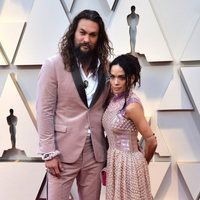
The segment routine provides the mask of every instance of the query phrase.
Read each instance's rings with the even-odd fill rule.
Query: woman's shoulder
[[[127,101],[127,105],[131,104],[132,103],[138,103],[142,105],[141,100],[137,94],[136,94],[132,91],[131,91],[128,97]]]
[[[127,103],[127,105],[125,110],[125,114],[129,119],[130,117],[131,116],[137,116],[144,112],[144,110],[140,99],[135,93],[131,93],[128,98]]]

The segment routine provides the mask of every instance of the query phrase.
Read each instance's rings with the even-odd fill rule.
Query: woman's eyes
[[[111,74],[110,77],[111,80],[117,79],[122,80],[126,80],[126,79],[125,75],[115,76]]]

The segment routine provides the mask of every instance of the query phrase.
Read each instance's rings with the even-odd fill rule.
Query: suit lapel
[[[79,69],[77,65],[77,62],[75,65],[75,68],[72,72],[72,76],[76,87],[80,97],[85,105],[88,107],[86,94],[85,91],[84,86],[80,73]]]
[[[101,64],[99,67],[98,74],[98,85],[94,95],[92,101],[90,105],[90,108],[94,105],[100,96],[105,86],[105,82],[106,82],[104,73],[104,69],[103,71]]]

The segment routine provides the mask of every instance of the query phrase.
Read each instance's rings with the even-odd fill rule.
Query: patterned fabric
[[[139,151],[137,138],[138,132],[133,122],[124,117],[124,110],[121,110],[124,104],[125,100],[124,95],[112,98],[110,103],[103,116],[103,125],[105,129],[108,139],[109,144],[107,166],[107,172],[106,195],[106,200],[151,200],[152,198],[150,184],[150,180],[149,176],[148,165],[144,157],[143,153]],[[139,98],[132,92],[127,99],[127,105],[133,102],[137,102],[141,104]]]

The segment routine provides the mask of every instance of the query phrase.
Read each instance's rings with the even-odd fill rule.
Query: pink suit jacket
[[[38,79],[36,107],[37,119],[37,125],[39,137],[39,141],[40,153],[46,153],[57,150],[61,152],[61,162],[71,163],[75,162],[79,157],[83,149],[86,140],[88,129],[89,127],[91,130],[91,136],[95,159],[99,162],[104,162],[106,159],[106,143],[101,121],[103,112],[104,110],[102,105],[105,103],[109,90],[109,86],[104,73],[100,65],[98,76],[99,83],[90,107],[87,106],[87,101],[83,83],[77,66],[73,72],[69,72],[64,69],[64,65],[60,55],[55,55],[45,61],[40,71]]]

